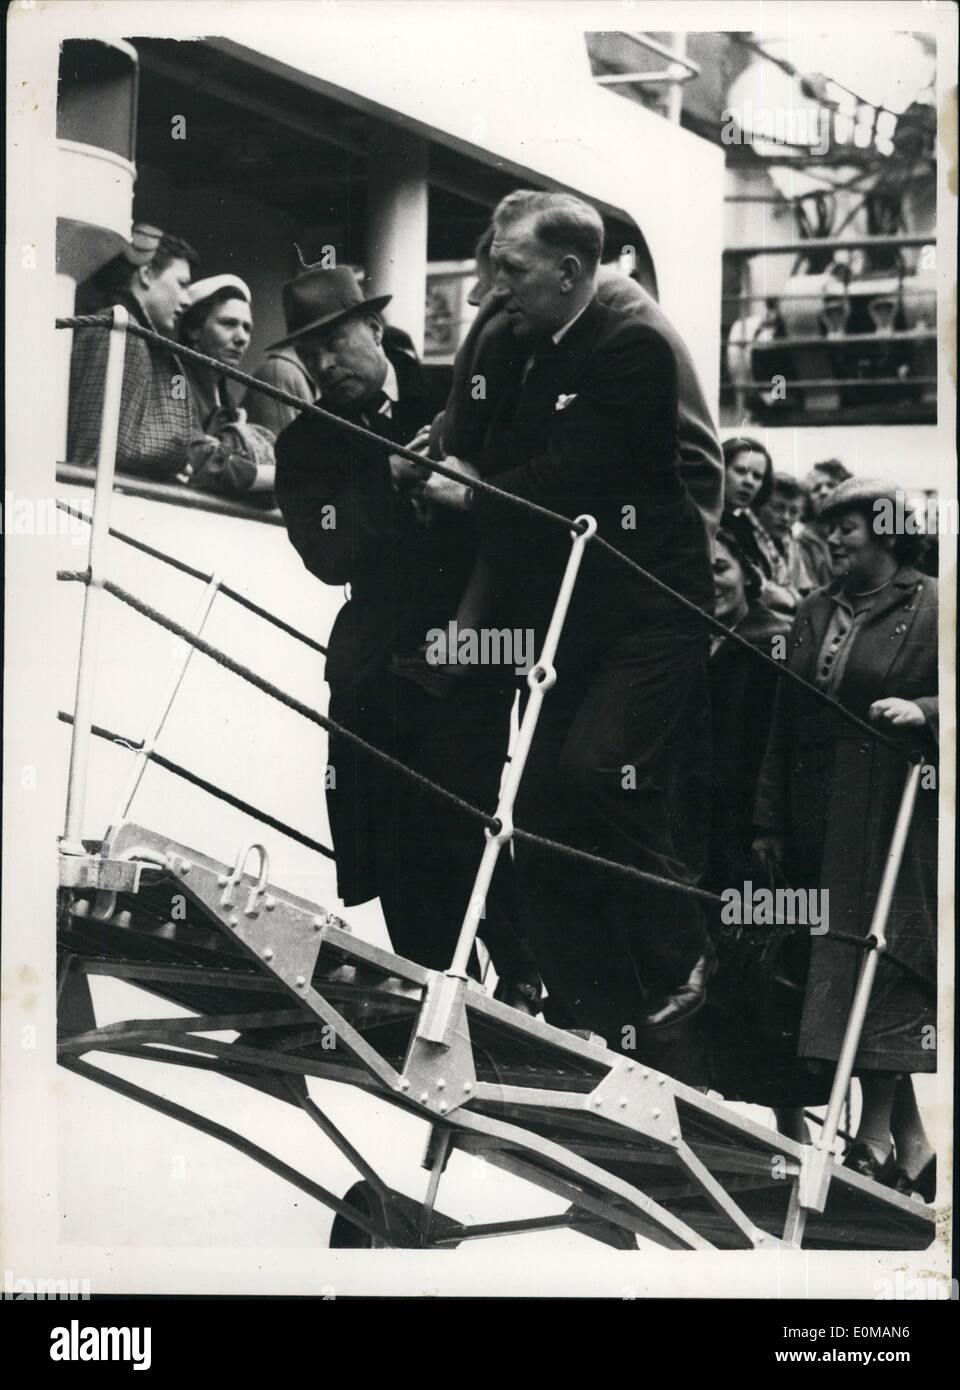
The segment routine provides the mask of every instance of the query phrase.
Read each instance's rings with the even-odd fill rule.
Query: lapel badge
[[[561,411],[567,408],[578,397],[576,392],[571,394],[560,394],[557,399],[554,408],[555,412]]]

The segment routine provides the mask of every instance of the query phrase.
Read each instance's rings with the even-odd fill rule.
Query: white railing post
[[[126,818],[147,766],[153,755],[158,740],[196,649],[188,643],[172,675],[168,688],[160,702],[157,715],[148,734],[144,738],[123,788],[118,797],[111,822],[115,827]],[[220,576],[215,574],[210,577],[192,624],[191,630],[197,637],[201,635],[221,584]]]
[[[886,946],[886,927],[910,829],[922,769],[919,759],[910,768],[906,779],[869,930],[876,943],[875,948],[864,953],[823,1125],[815,1143],[805,1151],[797,1184],[796,1200],[792,1205],[790,1242],[800,1245],[807,1212],[822,1212],[825,1208],[831,1174],[832,1150],[838,1131],[841,1113],[853,1071],[879,960]]]
[[[64,833],[59,845],[62,853],[81,855],[85,852],[81,836],[86,794],[102,600],[103,569],[109,532],[111,494],[113,489],[120,415],[128,315],[121,305],[113,306],[113,324],[110,330],[89,548],[89,578],[84,587],[80,645],[68,781]]]
[[[526,678],[530,693],[519,729],[517,740],[503,778],[501,792],[495,814],[501,828],[495,835],[487,829],[485,846],[448,975],[465,979],[472,949],[484,910],[486,898],[501,848],[513,836],[513,807],[537,724],[544,697],[556,682],[554,659],[587,541],[595,534],[598,525],[592,516],[577,517],[585,528],[574,535],[570,553],[539,659]]]

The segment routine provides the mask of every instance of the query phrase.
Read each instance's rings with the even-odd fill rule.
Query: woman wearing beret
[[[925,767],[887,925],[887,947],[918,974],[906,974],[888,962],[880,961],[854,1065],[862,1090],[862,1115],[845,1165],[862,1174],[932,1201],[935,1163],[912,1095],[911,1073],[936,1071],[935,991],[918,977],[936,978],[937,870],[936,754],[938,738],[937,583],[914,567],[923,543],[917,535],[889,534],[884,520],[896,515],[897,490],[882,482],[852,479],[838,486],[821,512],[838,577],[801,603],[788,640],[788,667],[900,744],[904,756],[860,731],[791,682],[781,681],[753,819],[762,836],[755,844],[756,857],[779,863],[793,887],[828,891],[829,930],[867,936],[911,754],[918,751]],[[811,956],[799,1041],[800,1057],[830,1064],[838,1060],[863,952],[828,936],[811,934]]]
[[[200,423],[200,430],[190,442],[188,474],[192,486],[226,495],[257,494],[257,503],[271,505],[275,468],[273,432],[260,425],[248,423],[245,409],[234,404],[223,371],[186,359],[184,370]],[[251,294],[245,282],[232,274],[224,274],[192,283],[188,291],[190,306],[180,322],[180,342],[226,366],[239,368],[246,354],[252,333]]]

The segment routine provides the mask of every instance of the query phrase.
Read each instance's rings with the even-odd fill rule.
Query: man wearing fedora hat
[[[304,411],[277,439],[276,494],[291,540],[309,570],[326,584],[351,587],[329,638],[326,666],[331,718],[478,804],[495,804],[497,774],[508,739],[510,703],[505,691],[481,684],[458,704],[454,721],[440,703],[391,671],[394,655],[415,652],[428,628],[442,625],[453,612],[475,556],[476,535],[471,517],[447,513],[422,523],[411,489],[416,470],[385,448],[336,428],[335,424]],[[395,950],[432,968],[448,966],[483,844],[476,826],[345,742],[331,736],[326,794],[341,897],[347,907],[379,896]],[[288,334],[277,347],[293,345],[319,389],[323,408],[399,443],[409,441],[429,423],[432,413],[417,363],[406,352],[384,346],[380,314],[390,296],[366,299],[349,267],[306,269],[283,289]],[[493,897],[486,926],[496,934]]]

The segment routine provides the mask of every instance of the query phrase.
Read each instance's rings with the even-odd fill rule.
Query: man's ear
[[[583,265],[575,254],[569,253],[560,260],[560,270],[561,274],[560,285],[563,292],[569,292],[583,277]]]

